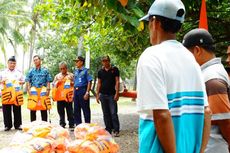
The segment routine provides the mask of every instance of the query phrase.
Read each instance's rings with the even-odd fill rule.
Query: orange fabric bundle
[[[63,79],[62,81],[61,79],[57,85],[57,87],[54,87],[52,90],[52,97],[54,101],[61,101],[72,102],[73,100],[73,90],[74,90],[72,86],[70,85],[71,81],[68,79]]]
[[[15,80],[14,86],[15,90],[15,94],[16,98],[15,101],[15,105],[18,106],[23,105],[23,92],[20,88],[20,86],[18,82],[16,81]]]

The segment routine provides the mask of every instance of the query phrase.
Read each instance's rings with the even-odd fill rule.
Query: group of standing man
[[[150,34],[150,41],[152,45],[145,50],[140,57],[137,68],[137,109],[140,114],[139,131],[139,152],[142,153],[215,153],[229,153],[230,143],[230,116],[229,85],[230,87],[229,77],[221,62],[221,58],[216,58],[215,53],[214,41],[211,35],[207,30],[201,29],[196,29],[192,30],[185,35],[182,43],[176,41],[176,34],[180,29],[184,21],[185,13],[185,7],[181,0],[155,0],[149,10],[147,15],[140,19],[148,21]],[[109,56],[102,57],[102,68],[98,73],[98,83],[96,97],[97,103],[101,102],[106,130],[111,133],[114,131],[115,135],[119,136],[119,122],[117,114],[117,107],[119,83],[119,70],[115,67],[111,66]],[[84,68],[84,58],[79,57],[75,60],[77,68],[73,74],[67,72],[67,66],[64,62],[59,65],[61,72],[55,78],[55,84],[60,79],[67,77],[72,80],[74,87],[74,116],[71,111],[67,113],[70,127],[81,123],[81,108],[85,118],[85,122],[90,122],[89,93],[92,79],[89,74],[88,69]],[[41,67],[40,61],[39,57],[35,55],[34,62],[36,67],[30,71],[26,79],[28,86],[38,86],[45,85],[49,89],[51,78],[47,70]],[[14,58],[10,58],[8,62],[8,69],[3,73],[7,75],[5,77],[15,77],[12,79],[18,79],[22,85],[24,82],[23,76],[11,66],[12,62],[16,62]],[[7,131],[12,127],[11,116],[9,113],[11,107],[3,105],[4,123]],[[58,104],[58,111],[61,119],[60,125],[65,126],[63,109],[72,110],[72,103],[66,105],[65,101]],[[21,117],[14,115],[16,120],[14,123],[16,129],[20,128],[21,122]],[[21,115],[20,107],[12,106],[15,113]],[[31,111],[31,121],[35,119],[34,112]],[[43,119],[47,121],[47,112],[44,112]],[[0,79],[3,80],[4,74]]]
[[[140,114],[139,131],[139,153],[192,153],[229,153],[230,149],[230,113],[229,90],[230,84],[228,75],[221,62],[221,58],[216,58],[215,53],[215,43],[210,33],[204,29],[195,29],[188,32],[184,37],[182,44],[176,40],[176,34],[180,29],[184,21],[185,13],[185,7],[181,0],[155,0],[151,6],[147,15],[140,19],[148,21],[150,34],[150,41],[152,46],[147,48],[142,54],[139,59],[137,69],[137,107]]]
[[[90,123],[91,119],[90,102],[90,94],[92,78],[90,74],[88,69],[84,67],[85,60],[82,56],[78,56],[75,60],[76,68],[73,74],[68,71],[67,63],[63,62],[59,63],[59,68],[60,72],[55,76],[53,82],[49,70],[42,66],[42,62],[40,56],[36,55],[33,58],[33,60],[35,67],[30,70],[25,78],[21,72],[16,69],[16,60],[14,56],[8,59],[8,68],[0,73],[0,79],[1,85],[4,85],[7,80],[11,81],[16,80],[22,85],[26,82],[27,92],[29,96],[31,93],[30,89],[33,87],[39,88],[46,87],[46,96],[50,96],[51,85],[51,81],[54,87],[60,86],[60,82],[66,79],[70,80],[70,86],[74,87],[73,94],[73,103],[65,100],[57,101],[57,108],[60,119],[59,122],[60,125],[65,128],[66,124],[65,119],[65,109],[69,123],[69,127],[72,131],[76,124],[76,126],[82,122],[81,111],[82,110],[84,115],[85,123]],[[119,121],[117,113],[117,102],[119,98],[119,72],[118,68],[111,65],[109,56],[102,57],[102,67],[98,73],[98,85],[96,95],[96,100],[99,104],[101,102],[105,126],[107,131],[111,133],[114,131],[115,136],[119,136]],[[21,110],[21,106],[16,106],[13,104],[2,104],[3,111],[4,123],[5,127],[4,131],[9,131],[12,127],[12,113],[11,109],[13,108],[14,118],[14,125],[15,129],[21,130],[22,119]],[[48,110],[41,110],[41,119],[44,121],[48,121]],[[36,121],[36,110],[30,110],[30,117],[31,121]],[[74,108],[72,107],[74,102]]]

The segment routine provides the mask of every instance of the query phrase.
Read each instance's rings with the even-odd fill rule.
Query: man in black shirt
[[[120,128],[118,116],[117,114],[118,110],[117,106],[117,102],[119,98],[119,71],[117,67],[115,67],[111,66],[109,56],[105,56],[102,58],[102,62],[103,68],[99,70],[98,75],[98,79],[97,90],[96,99],[98,103],[101,102],[102,109],[103,113],[104,122],[106,127],[106,130],[110,133],[112,133],[113,128],[114,129],[114,133],[117,138],[119,135],[119,128]]]

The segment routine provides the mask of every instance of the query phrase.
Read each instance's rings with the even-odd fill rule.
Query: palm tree
[[[30,19],[28,15],[29,13],[25,11],[25,7],[26,5],[25,1],[15,0],[0,0],[0,46],[0,50],[3,54],[6,62],[6,46],[8,43],[11,44],[14,49],[14,53],[16,57],[17,55],[17,46],[22,43],[24,42],[24,38],[20,31],[20,30],[23,26],[27,26],[31,23]]]

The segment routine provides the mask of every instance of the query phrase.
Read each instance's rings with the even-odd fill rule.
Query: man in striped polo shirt
[[[187,33],[184,37],[183,43],[185,47],[187,47],[193,54],[196,60],[201,67],[201,71],[202,70],[207,92],[209,105],[212,112],[211,127],[211,132],[209,140],[207,147],[205,151],[207,153],[229,153],[230,139],[230,106],[228,94],[229,90],[229,79],[228,75],[221,62],[221,58],[216,58],[214,51],[214,41],[211,35],[207,30],[203,29],[194,29]]]
[[[193,56],[180,42],[176,41],[176,34],[179,30],[184,20],[185,10],[183,3],[179,0],[155,0],[149,10],[148,14],[141,19],[149,21],[150,41],[153,46],[147,48],[142,54],[139,59],[137,69],[137,109],[140,114],[139,129],[139,153],[203,153],[205,147],[208,141],[210,126],[210,117],[206,117],[209,112],[207,105],[207,98],[200,68]]]

